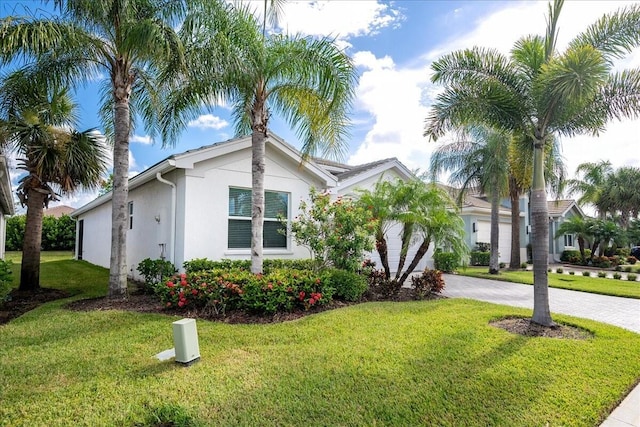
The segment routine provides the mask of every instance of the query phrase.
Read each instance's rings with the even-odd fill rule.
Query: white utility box
[[[200,356],[196,323],[195,319],[187,318],[186,318],[173,322],[173,335],[175,351],[175,358],[176,362],[186,365],[189,365],[199,360]]]

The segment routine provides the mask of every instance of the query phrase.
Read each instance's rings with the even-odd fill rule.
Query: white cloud
[[[189,122],[188,125],[190,127],[195,127],[201,129],[213,129],[218,130],[226,127],[230,124],[227,121],[211,114],[206,114],[200,116],[196,119]]]
[[[135,143],[140,143],[145,145],[149,145],[153,144],[153,142],[152,138],[148,135],[140,136],[142,135],[134,135],[130,138],[130,142]]]
[[[446,19],[462,19],[468,31],[459,34],[432,48],[408,65],[398,66],[390,56],[376,57],[372,52],[358,52],[353,55],[355,64],[363,70],[357,90],[357,112],[369,115],[373,121],[361,144],[352,155],[348,162],[356,164],[388,157],[396,157],[410,168],[428,169],[429,155],[439,144],[427,141],[423,134],[424,121],[428,114],[428,107],[440,89],[429,82],[431,62],[443,54],[475,45],[494,48],[507,55],[516,40],[527,34],[544,34],[547,6],[546,2],[504,2],[505,6],[470,20],[464,10],[458,10]],[[640,135],[640,120],[620,122],[612,122],[600,137],[584,136],[562,139],[564,157],[569,175],[573,175],[578,164],[599,159],[609,159],[615,167],[627,165],[640,166],[637,135]],[[560,31],[557,49],[562,51],[574,36],[603,15],[629,3],[618,1],[571,1],[565,3],[559,22]],[[615,65],[617,69],[640,66],[640,52],[636,51]]]

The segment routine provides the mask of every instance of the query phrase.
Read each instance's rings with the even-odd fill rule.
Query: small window
[[[132,229],[133,227],[133,202],[131,201],[129,202],[128,203],[128,207],[129,225],[129,229]]]
[[[570,234],[565,234],[564,237],[564,246],[567,247],[574,247],[574,236]]]
[[[245,189],[229,188],[228,221],[228,249],[249,249],[251,245],[251,217],[252,199],[251,190]],[[272,249],[287,248],[287,237],[282,230],[286,230],[279,218],[288,218],[289,208],[289,194],[282,192],[265,191],[265,209],[263,231],[263,247]]]

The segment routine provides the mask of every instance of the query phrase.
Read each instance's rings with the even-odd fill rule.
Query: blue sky
[[[430,103],[440,89],[430,83],[430,64],[442,54],[475,45],[495,48],[507,54],[513,43],[525,34],[544,34],[547,1],[441,1],[401,0],[397,1],[353,0],[301,1],[286,2],[280,26],[285,31],[317,36],[332,35],[353,59],[358,68],[360,78],[356,92],[357,96],[351,116],[353,124],[346,163],[359,164],[394,156],[412,169],[428,167],[429,155],[439,144],[427,141],[422,135],[424,120],[428,113]],[[579,163],[608,159],[616,167],[627,165],[640,167],[640,121],[610,122],[606,132],[598,137],[582,136],[561,139],[567,171],[572,174]],[[152,143],[142,128],[136,129],[131,145],[131,175],[135,174],[174,153],[228,139],[234,136],[228,109],[217,108],[211,112],[206,112],[186,129],[175,147],[162,149],[159,141]],[[557,48],[562,50],[571,38],[602,15],[635,2],[629,1],[567,0],[559,21],[560,33]],[[82,114],[81,128],[99,127],[96,89],[90,86],[77,92]],[[299,146],[294,133],[277,118],[273,116],[270,129],[295,146]],[[0,14],[4,16],[26,4],[31,10],[39,7],[39,2],[1,0]],[[77,208],[95,197],[94,193],[82,193],[61,201]],[[640,52],[634,52],[615,66],[620,69],[640,66]],[[263,0],[251,0],[251,4],[260,9]],[[445,136],[443,142],[452,141]]]

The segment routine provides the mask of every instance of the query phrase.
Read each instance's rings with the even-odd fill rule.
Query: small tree
[[[291,222],[291,231],[297,244],[308,247],[318,269],[330,266],[349,271],[355,271],[360,268],[364,259],[365,253],[373,250],[373,237],[376,226],[376,221],[370,212],[350,199],[339,197],[333,202],[328,193],[318,193],[316,189],[312,188],[309,195],[309,203],[303,201],[300,205],[300,214]]]

